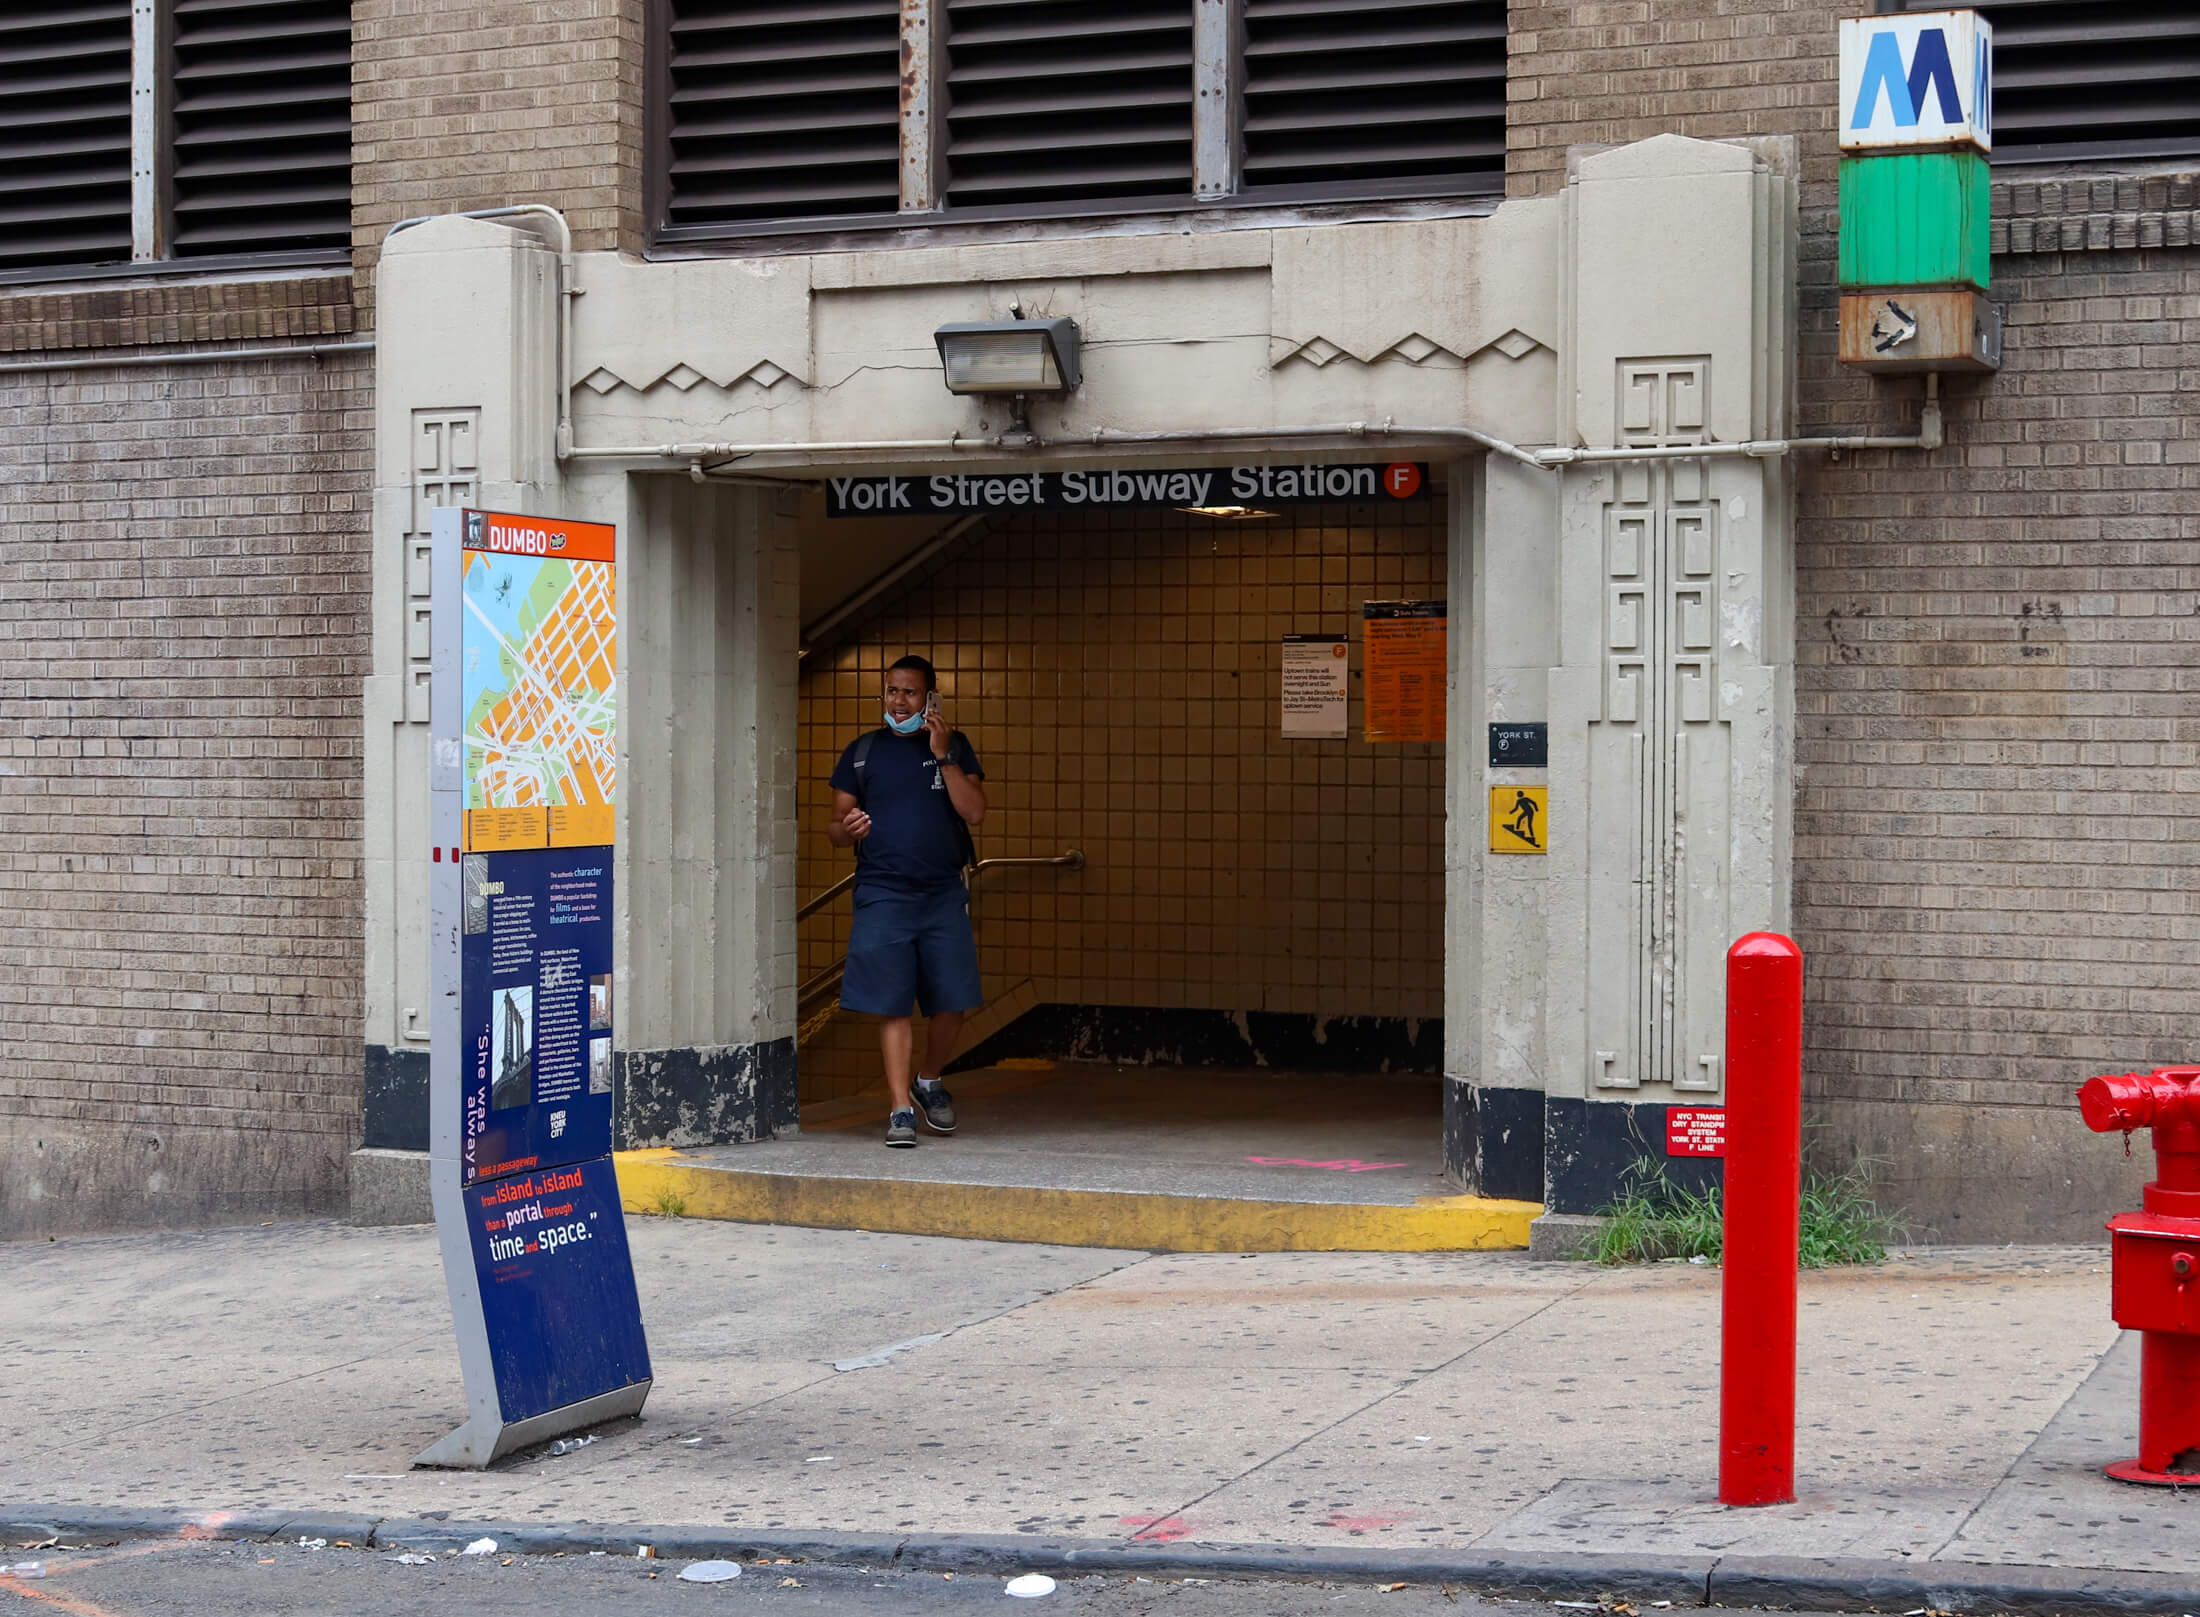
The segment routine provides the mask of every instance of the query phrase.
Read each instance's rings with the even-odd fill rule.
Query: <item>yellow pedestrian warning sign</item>
[[[1502,786],[1490,788],[1489,846],[1492,853],[1547,854],[1547,786]]]

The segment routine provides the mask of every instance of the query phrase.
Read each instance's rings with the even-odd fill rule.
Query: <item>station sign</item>
[[[1491,723],[1488,727],[1488,765],[1493,768],[1548,768],[1548,723],[1542,721],[1514,723]]]
[[[826,479],[826,515],[835,518],[1161,507],[1200,510],[1379,500],[1420,501],[1431,497],[1427,463],[1392,462],[1045,470],[998,473],[955,471]]]
[[[1839,25],[1839,147],[1845,152],[1963,146],[1992,151],[1992,26],[1972,10],[1883,14],[1842,20]]]

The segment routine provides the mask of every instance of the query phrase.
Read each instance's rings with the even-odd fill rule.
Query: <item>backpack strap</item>
[[[867,780],[866,771],[869,754],[873,744],[881,732],[875,730],[866,733],[857,741],[851,762],[856,778],[856,795],[859,808],[863,807]]]

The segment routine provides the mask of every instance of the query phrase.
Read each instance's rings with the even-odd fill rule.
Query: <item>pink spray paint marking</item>
[[[1358,1159],[1313,1160],[1301,1158],[1288,1158],[1249,1156],[1245,1159],[1249,1164],[1265,1166],[1297,1166],[1352,1173],[1404,1167],[1409,1165],[1401,1162],[1364,1162]]]
[[[1194,1529],[1179,1515],[1154,1516],[1139,1515],[1118,1518],[1122,1525],[1138,1529],[1133,1535],[1134,1540],[1154,1542],[1170,1542],[1190,1537]]]
[[[1366,1514],[1351,1514],[1340,1510],[1334,1512],[1320,1524],[1324,1528],[1355,1534],[1360,1534],[1402,1524],[1414,1518],[1414,1512],[1378,1512]]]

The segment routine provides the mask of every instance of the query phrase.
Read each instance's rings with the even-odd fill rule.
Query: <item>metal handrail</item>
[[[799,922],[821,909],[839,895],[851,887],[855,879],[854,871],[850,873],[799,907],[795,919]]]
[[[999,857],[979,860],[968,869],[971,881],[990,869],[1023,866],[1027,867],[1048,866],[1083,870],[1087,859],[1082,850],[1073,849],[1056,856]],[[843,956],[799,986],[797,1000],[798,1008],[835,984],[844,975],[847,956]],[[852,885],[855,876],[851,873],[800,907],[796,917],[798,921],[815,912]]]
[[[989,869],[1016,866],[1045,866],[1064,867],[1080,870],[1085,866],[1086,858],[1082,850],[1071,850],[1058,856],[999,857],[979,860],[970,868],[973,877]]]

